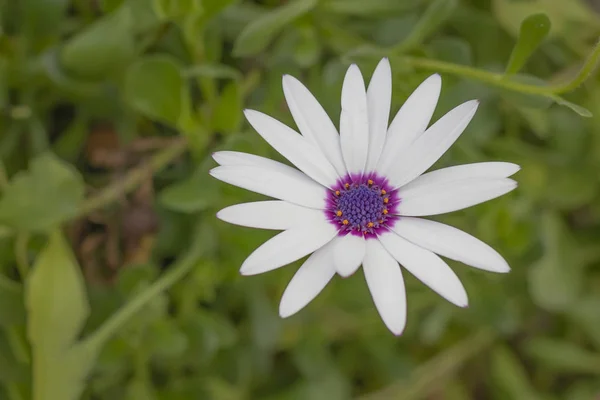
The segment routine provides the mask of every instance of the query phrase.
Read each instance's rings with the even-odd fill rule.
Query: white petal
[[[277,120],[263,113],[252,110],[245,110],[244,113],[248,121],[261,136],[276,150],[301,170],[316,181],[327,187],[332,186],[339,178],[338,174],[329,162],[323,155],[317,146],[308,141],[289,127]]]
[[[217,217],[222,220],[233,224],[250,227],[264,229],[284,230],[325,219],[323,211],[304,207],[284,201],[280,201],[272,200],[238,204],[224,208],[217,213]]]
[[[506,178],[500,179],[472,178],[458,181],[419,186],[406,189],[402,188],[399,192],[401,199],[398,209],[398,214],[408,216],[425,216],[442,214],[466,208],[493,199],[509,192],[516,188],[517,184],[514,180]]]
[[[210,174],[215,178],[227,183],[268,196],[288,201],[295,204],[318,209],[322,209],[325,207],[326,189],[299,171],[286,165],[273,161],[274,165],[268,168],[252,166],[222,166],[211,169]]]
[[[347,171],[344,163],[340,145],[340,138],[337,129],[323,108],[317,100],[303,84],[295,78],[289,75],[284,75],[283,80],[283,84],[284,94],[289,108],[299,130],[305,138],[319,146],[321,150],[340,176],[346,175]]]
[[[397,221],[392,229],[398,235],[417,245],[440,255],[480,269],[494,272],[505,273],[510,271],[510,267],[500,254],[487,244],[463,231],[448,225],[433,221],[420,218],[402,217]]]
[[[468,300],[466,292],[462,284],[459,279],[449,266],[439,257],[433,253],[406,240],[392,232],[385,232],[378,237],[385,248],[400,264],[426,285],[443,297],[457,306],[464,307],[468,306]]]
[[[290,229],[280,233],[267,241],[253,252],[243,263],[240,270],[241,274],[246,275],[253,275],[263,273],[283,266],[293,262],[307,255],[320,248],[330,241],[337,233],[337,228],[332,224],[326,221],[318,223],[314,223]]]
[[[232,151],[220,151],[212,154],[213,159],[221,166],[255,166],[267,168],[271,168],[273,167],[278,168],[278,165],[284,165],[271,159],[247,153]]]
[[[348,277],[354,273],[360,266],[365,255],[365,238],[349,234],[344,236],[336,237],[333,241],[333,259],[336,271],[343,277]]]
[[[279,309],[279,313],[282,318],[288,317],[296,313],[303,308],[309,303],[320,293],[335,274],[335,269],[332,258],[332,247],[330,242],[314,252],[303,264],[298,270],[283,293]]]
[[[448,149],[456,140],[468,125],[477,110],[478,105],[478,101],[469,101],[456,107],[441,118],[428,129],[409,146],[402,151],[393,163],[388,175],[392,186],[399,187],[411,181],[431,167]]]
[[[520,170],[520,167],[516,164],[504,162],[484,162],[454,166],[437,170],[423,174],[401,188],[404,190],[412,189],[418,187],[429,185],[433,185],[448,182],[453,182],[473,178],[506,178],[514,174]]]
[[[375,70],[372,77],[367,90],[368,121],[369,123],[369,141],[366,171],[371,171],[375,169],[385,143],[391,105],[392,87],[392,75],[389,59],[385,58],[380,61]]]
[[[382,246],[379,241],[370,239],[366,241],[366,252],[363,264],[363,269],[368,287],[376,307],[383,321],[390,331],[396,335],[400,335],[403,331],[406,323],[407,310],[406,305],[406,295],[403,277],[400,267],[396,261]]]
[[[400,109],[392,121],[388,130],[384,149],[381,154],[377,168],[377,171],[383,174],[387,173],[399,154],[407,148],[420,135],[425,131],[428,126],[437,104],[440,95],[441,87],[441,78],[438,74],[434,74],[425,80],[409,97]]]
[[[363,173],[365,167],[368,150],[368,135],[369,125],[368,120],[367,97],[363,77],[357,65],[353,64],[348,69],[343,83],[341,99],[340,133],[341,147],[346,167],[349,173],[354,174],[358,174]]]

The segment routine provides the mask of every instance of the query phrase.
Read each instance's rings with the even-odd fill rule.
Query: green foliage
[[[600,350],[600,84],[595,69],[600,57],[600,17],[587,0],[369,0],[0,0],[0,399],[27,400],[350,399],[391,399],[590,400],[599,396]],[[434,120],[461,102],[477,97],[481,103],[475,119],[438,166],[494,160],[512,161],[523,167],[515,177],[520,187],[507,197],[438,218],[488,242],[510,262],[511,274],[495,275],[451,263],[469,293],[470,308],[453,308],[406,273],[409,313],[407,331],[398,339],[387,331],[376,314],[361,272],[345,280],[335,278],[317,299],[295,316],[283,320],[276,314],[281,295],[299,263],[256,277],[240,277],[238,270],[244,258],[274,233],[228,225],[214,217],[217,210],[229,205],[263,198],[212,179],[207,172],[216,165],[210,153],[227,148],[282,160],[243,120],[243,108],[260,110],[294,127],[281,87],[282,74],[296,75],[318,99],[338,126],[340,88],[347,65],[357,63],[368,81],[379,58],[389,57],[393,69],[392,112],[396,111],[418,84],[432,73],[441,73],[444,85]]]
[[[64,44],[61,54],[62,64],[67,71],[77,76],[89,79],[99,79],[122,68],[129,61],[133,58],[135,51],[132,25],[134,24],[134,17],[128,8],[122,8],[121,11],[99,20]]]
[[[267,13],[253,21],[245,27],[234,43],[233,54],[239,56],[248,56],[253,55],[263,50],[284,27],[308,12],[317,5],[317,0],[294,0],[287,4]]]
[[[528,17],[522,22],[518,38],[508,63],[506,70],[506,74],[513,74],[519,71],[523,66],[531,55],[537,48],[549,33],[551,24],[549,18],[544,14],[535,14]]]
[[[71,252],[67,243],[60,232],[56,231],[50,235],[48,244],[39,255],[28,279],[25,294],[27,314],[28,337],[32,346],[33,370],[33,398],[37,400],[55,399],[76,400],[83,390],[84,379],[93,366],[93,358],[81,349],[73,346],[90,311],[86,296],[82,273]]]
[[[4,194],[0,201],[0,222],[19,230],[37,232],[48,231],[76,215],[78,207],[82,202],[84,195],[84,188],[81,176],[73,166],[62,161],[49,153],[38,156],[31,160],[29,170],[17,173],[5,189]]]
[[[169,123],[176,126],[182,116],[189,101],[181,70],[176,60],[168,56],[150,56],[139,60],[128,69],[125,81],[125,94],[127,102],[143,115]],[[150,80],[153,84],[149,85]]]

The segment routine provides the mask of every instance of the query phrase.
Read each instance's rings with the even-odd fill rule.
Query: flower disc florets
[[[329,220],[340,228],[339,235],[345,235],[350,233],[368,238],[377,236],[378,232],[392,225],[395,219],[396,207],[399,202],[396,191],[389,187],[384,179],[371,174],[366,176],[354,177],[347,176],[339,181],[328,194],[326,214]]]

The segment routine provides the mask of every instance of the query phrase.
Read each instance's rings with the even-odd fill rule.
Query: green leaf
[[[162,358],[176,359],[184,356],[189,346],[188,339],[184,332],[178,327],[174,321],[163,317],[163,318],[156,321],[146,330],[145,345],[152,356]]]
[[[82,178],[74,167],[60,160],[50,153],[46,153],[32,160],[28,171],[18,173],[11,181],[0,200],[0,222],[20,230],[36,232],[44,232],[56,227],[75,215],[84,197],[84,186]]]
[[[146,116],[177,126],[181,118],[190,111],[185,108],[189,107],[189,95],[178,61],[169,55],[156,55],[143,58],[129,67],[125,80],[125,97],[130,106]]]
[[[126,398],[130,400],[156,400],[157,398],[155,394],[152,386],[147,380],[137,379],[133,379],[127,387],[126,392]]]
[[[2,329],[4,330],[0,330],[0,384],[2,385],[13,384],[19,382],[26,382],[29,374],[29,366],[21,361],[21,363],[15,356],[15,350],[14,341],[9,340],[12,333],[8,330]]]
[[[135,45],[132,30],[133,18],[128,7],[122,7],[118,11],[99,20],[69,40],[62,50],[60,58],[64,68],[77,76],[89,79],[99,79],[122,69],[135,55]]]
[[[152,6],[157,16],[163,19],[170,19],[202,13],[202,5],[200,0],[152,0]]]
[[[37,40],[44,38],[49,35],[54,35],[59,33],[69,5],[69,0],[22,0],[23,19],[25,30],[30,38]]]
[[[406,51],[414,48],[420,45],[432,34],[437,30],[449,19],[456,9],[458,4],[457,0],[435,0],[430,4],[425,12],[421,17],[415,27],[407,38],[397,46],[396,51]]]
[[[23,299],[23,290],[22,285],[9,279],[2,275],[0,275],[0,326],[9,326],[25,322],[25,311]]]
[[[186,77],[196,77],[194,76],[216,79],[228,79],[241,80],[242,74],[236,69],[226,65],[218,64],[200,64],[202,65],[197,65],[185,70],[184,73]]]
[[[533,14],[545,13],[552,24],[553,28],[549,35],[551,37],[562,36],[568,33],[570,29],[575,26],[581,33],[590,30],[593,36],[597,25],[595,14],[583,0],[556,1],[554,0],[531,0],[525,1],[503,0],[493,0],[492,3],[494,15],[506,30],[514,36],[518,37],[521,27],[521,23],[524,19]]]
[[[372,0],[368,1],[360,0],[329,0],[323,2],[323,9],[332,13],[344,15],[354,15],[363,17],[368,16],[376,16],[380,15],[385,16],[402,13],[402,12],[413,9],[419,6],[421,2],[420,0],[405,0],[401,1],[393,0]]]
[[[317,5],[317,0],[294,0],[265,14],[248,24],[237,38],[234,44],[233,54],[239,57],[243,57],[253,55],[264,49],[282,29],[298,18],[312,10]]]
[[[33,361],[33,384],[34,396],[36,400],[54,399],[77,400],[83,388],[83,379],[91,367],[96,352],[87,349],[73,347],[89,314],[89,309],[83,277],[80,269],[69,246],[59,230],[52,233],[47,244],[38,257],[26,283],[25,290],[28,323],[27,328],[28,337],[32,347]]]
[[[114,11],[122,5],[125,1],[126,0],[101,0],[100,2],[100,6],[102,10],[106,13],[109,13]]]
[[[583,107],[568,101],[559,96],[555,95],[552,95],[552,99],[558,104],[566,107],[570,109],[581,116],[584,117],[588,118],[593,116],[593,114],[587,109]]]
[[[433,54],[433,58],[458,64],[467,65],[471,65],[473,61],[472,52],[470,45],[466,40],[450,37],[442,37],[438,39],[434,39],[430,41],[428,48]]]
[[[579,373],[600,375],[600,353],[594,353],[574,343],[556,339],[552,339],[541,337],[536,337],[527,342],[525,346],[525,351],[539,363],[554,370],[569,373]]]
[[[317,63],[322,50],[318,35],[315,29],[302,29],[300,32],[300,37],[294,49],[294,60],[302,67],[309,67]]]
[[[100,82],[92,82],[81,79],[77,79],[70,75],[62,66],[60,60],[60,54],[58,50],[52,49],[43,54],[40,59],[40,63],[41,71],[50,82],[58,89],[75,96],[88,97],[100,94],[102,89]]]
[[[188,178],[182,181],[176,182],[162,190],[159,196],[159,202],[165,207],[174,211],[185,213],[195,213],[216,205],[221,196],[220,187],[219,183],[207,173],[214,164],[211,158],[205,162]]]
[[[600,310],[600,295],[592,292],[588,297],[580,301],[572,307],[569,314],[569,318],[575,322],[587,335],[590,340],[594,343],[597,350],[600,350],[600,313],[597,311]]]
[[[560,217],[549,212],[543,215],[540,228],[544,250],[543,256],[529,269],[529,286],[532,297],[536,304],[545,309],[552,311],[559,311],[567,309],[578,300],[583,287],[584,273],[580,260],[576,257],[574,243]]]
[[[242,122],[242,113],[241,111],[243,107],[240,86],[239,82],[234,81],[227,83],[221,92],[212,116],[212,127],[215,132],[229,133],[238,131]]]
[[[513,74],[519,71],[525,64],[531,55],[539,46],[549,33],[551,25],[550,21],[545,14],[540,13],[529,16],[522,22],[517,42],[512,52],[506,68],[506,74]]]
[[[528,378],[525,368],[514,353],[507,346],[498,346],[492,351],[491,362],[491,373],[495,388],[500,389],[504,396],[502,397],[513,399],[532,400],[541,399],[536,394]]]

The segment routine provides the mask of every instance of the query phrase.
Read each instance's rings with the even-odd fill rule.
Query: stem
[[[549,97],[553,95],[560,94],[574,90],[584,82],[594,70],[600,60],[600,42],[598,42],[577,75],[570,81],[562,84],[542,86],[533,85],[519,82],[512,79],[508,78],[502,73],[495,73],[478,69],[473,67],[455,64],[442,61],[410,56],[399,56],[400,60],[413,67],[467,77],[487,83],[491,85],[518,92]]]
[[[471,358],[479,354],[492,344],[494,340],[494,334],[487,330],[481,330],[445,351],[432,358],[416,369],[414,373],[405,381],[395,383],[379,391],[360,398],[360,400],[378,400],[398,398],[405,400],[416,400],[425,398],[428,393],[442,382],[453,374],[467,362]]]
[[[95,348],[99,348],[108,340],[133,316],[147,305],[151,300],[174,284],[192,269],[203,252],[202,246],[194,245],[190,250],[186,256],[182,259],[165,274],[115,313],[84,341],[83,345]]]
[[[147,163],[130,171],[123,180],[114,183],[105,188],[98,194],[85,201],[76,213],[75,217],[86,215],[95,210],[103,207],[111,203],[116,200],[125,193],[130,192],[140,185],[147,177],[152,175],[163,168],[181,155],[187,148],[187,140],[182,139],[175,142],[168,147],[152,157],[152,159]]]
[[[549,86],[539,86],[527,84],[508,79],[502,73],[495,73],[479,69],[472,67],[455,64],[442,61],[408,56],[402,56],[401,60],[414,67],[424,69],[456,75],[463,76],[487,83],[491,85],[518,92],[530,94],[546,96],[553,93]]]
[[[554,94],[560,94],[571,91],[575,89],[583,83],[596,68],[600,59],[600,40],[595,46],[592,52],[588,57],[584,64],[577,75],[569,82],[559,85],[555,85],[550,87]]]

